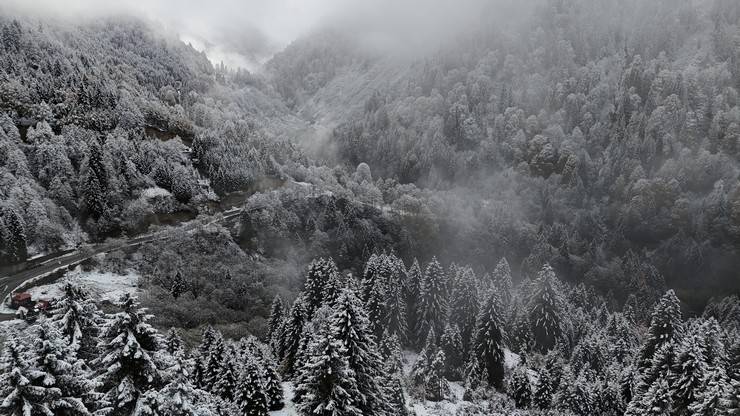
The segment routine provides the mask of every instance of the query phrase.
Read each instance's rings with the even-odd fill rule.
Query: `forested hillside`
[[[32,257],[63,255],[142,235],[158,237],[84,258],[84,268],[138,275],[139,299],[96,303],[84,288],[70,286],[48,314],[40,313],[37,321],[0,324],[5,351],[0,366],[0,414],[119,415],[299,414],[306,415],[715,415],[740,414],[740,274],[740,3],[734,0],[534,0],[523,5],[493,0],[465,27],[423,49],[406,48],[403,38],[392,49],[369,43],[360,31],[329,23],[289,45],[253,73],[217,64],[152,21],[122,16],[48,19],[0,12],[0,270],[20,267]]]

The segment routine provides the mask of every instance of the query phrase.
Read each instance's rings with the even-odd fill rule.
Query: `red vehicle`
[[[26,292],[19,292],[21,293],[16,293],[12,295],[11,300],[11,307],[16,309],[20,307],[24,307],[29,308],[33,306],[33,302],[30,294]]]

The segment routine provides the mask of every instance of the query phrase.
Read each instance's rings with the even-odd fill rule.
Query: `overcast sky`
[[[222,60],[229,66],[244,66],[252,70],[257,62],[263,61],[295,39],[319,27],[330,23],[340,26],[369,41],[380,45],[425,44],[465,25],[477,16],[483,4],[498,0],[120,0],[114,1],[92,0],[1,0],[0,4],[6,5],[23,13],[39,13],[72,18],[122,13],[142,15],[159,23],[207,54],[215,62]]]

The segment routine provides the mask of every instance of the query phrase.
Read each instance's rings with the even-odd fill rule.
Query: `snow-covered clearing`
[[[47,285],[37,286],[28,290],[34,300],[41,299],[54,299],[62,296],[64,286],[68,283],[72,283],[84,287],[95,301],[115,301],[125,294],[135,294],[138,289],[137,285],[139,276],[130,271],[125,275],[120,275],[109,272],[104,272],[95,270],[91,271],[83,271],[79,266],[74,269],[66,273],[65,276],[56,282]]]

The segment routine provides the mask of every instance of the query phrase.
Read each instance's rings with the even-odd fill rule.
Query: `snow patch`
[[[83,287],[88,290],[91,296],[94,301],[117,301],[122,296],[126,294],[135,294],[138,289],[137,286],[139,276],[130,271],[125,275],[120,275],[108,272],[96,271],[83,272],[79,266],[68,272],[58,281],[50,284],[32,287],[28,291],[34,300],[41,299],[51,299],[63,297],[65,283],[72,283]]]
[[[142,191],[141,195],[143,198],[150,199],[157,197],[168,197],[172,195],[168,190],[158,187],[152,187],[146,189]]]

